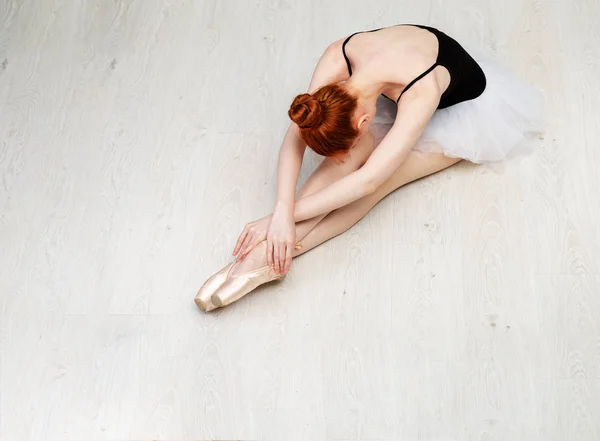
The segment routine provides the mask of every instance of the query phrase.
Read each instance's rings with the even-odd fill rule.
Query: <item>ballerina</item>
[[[208,279],[196,295],[195,302],[203,312],[233,303],[262,284],[283,278],[288,273],[293,258],[348,230],[384,197],[403,185],[447,168],[462,160],[478,163],[497,161],[524,151],[527,135],[540,129],[540,96],[534,88],[518,80],[513,74],[486,57],[472,56],[454,39],[437,29],[422,25],[403,24],[355,33],[328,46],[316,66],[307,93],[297,95],[287,112],[292,121],[286,133],[279,153],[276,203],[273,213],[247,224],[239,236],[233,252],[236,259]],[[295,189],[306,146],[325,158],[296,195]],[[381,95],[396,105],[396,115],[387,121],[376,113],[376,102]],[[375,129],[386,125],[390,128],[383,135]]]

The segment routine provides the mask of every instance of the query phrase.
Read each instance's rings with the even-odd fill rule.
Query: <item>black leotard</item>
[[[415,26],[432,32],[438,38],[438,55],[435,63],[429,68],[410,82],[404,89],[396,101],[399,101],[403,93],[410,89],[410,87],[434,69],[438,65],[444,66],[450,72],[450,84],[441,97],[438,109],[445,108],[461,102],[473,99],[481,95],[486,88],[486,78],[482,69],[458,42],[444,33],[434,28],[421,25],[403,24],[407,26]],[[352,75],[351,65],[344,48],[352,36],[365,32],[374,32],[385,28],[379,28],[373,30],[356,32],[347,37],[342,46],[342,51],[348,67],[349,74]]]

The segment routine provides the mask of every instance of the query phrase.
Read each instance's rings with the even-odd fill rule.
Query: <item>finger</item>
[[[270,267],[271,266],[273,262],[272,255],[272,243],[269,239],[267,242],[267,263]]]
[[[236,255],[240,248],[241,248],[241,244],[242,244],[246,237],[248,232],[248,228],[246,227],[245,227],[239,237],[234,250],[233,255]]]
[[[251,243],[253,239],[253,233],[248,233],[243,243],[240,248],[240,257],[244,256],[249,252],[249,248]]]
[[[286,255],[284,272],[286,273],[289,272],[291,266],[292,258],[292,254],[293,246],[289,245],[286,248]]]
[[[260,239],[258,239],[256,235],[253,235],[252,238],[247,240],[247,242],[243,248],[242,246],[242,252],[241,252],[244,257],[250,252],[260,243]]]
[[[274,256],[275,270],[278,271],[279,271],[279,257],[280,253],[279,246],[278,244],[274,244]]]
[[[237,260],[239,261],[240,260],[244,257],[244,252],[246,244],[248,240],[248,237],[246,237],[246,238],[242,244],[241,244],[239,252],[237,256]]]
[[[283,273],[283,272],[285,265],[285,257],[286,253],[285,248],[285,243],[283,243],[279,245],[280,254],[279,263],[279,273]]]

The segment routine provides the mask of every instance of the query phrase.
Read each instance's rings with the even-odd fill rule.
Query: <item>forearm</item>
[[[315,193],[296,201],[294,208],[294,221],[299,222],[326,213],[346,205],[372,193],[389,178],[400,165],[418,139],[428,119],[435,109],[436,100],[432,99],[412,105],[409,110],[415,109],[414,113],[406,112],[406,117],[397,120],[384,139],[370,155],[365,164],[360,168]]]
[[[302,163],[305,148],[304,143],[295,124],[290,124],[285,136],[279,153],[277,179],[277,190],[276,207],[282,207],[292,210],[294,205],[296,186]]]

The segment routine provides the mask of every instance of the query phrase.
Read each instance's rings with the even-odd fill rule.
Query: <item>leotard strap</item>
[[[436,61],[430,68],[429,68],[414,79],[405,87],[396,101],[397,102],[398,102],[403,94],[408,90],[418,81],[425,76],[435,68],[438,64]]]
[[[361,33],[365,33],[374,32],[382,29],[384,28],[377,28],[379,29],[375,29],[366,31],[359,31],[352,34],[346,38],[342,45],[342,50],[347,66],[350,77],[352,74],[351,64],[349,59],[346,53],[345,48],[350,39],[355,35]]]
[[[342,48],[343,55],[345,59],[347,66],[350,77],[352,74],[351,64],[345,50],[346,45],[348,42],[352,37],[361,32],[356,32],[347,37],[343,43]]]

